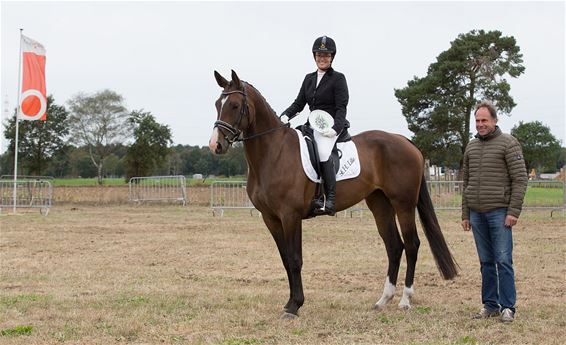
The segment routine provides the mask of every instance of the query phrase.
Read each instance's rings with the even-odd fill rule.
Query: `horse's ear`
[[[241,83],[239,78],[234,70],[231,70],[232,76],[232,81],[235,87],[238,89],[241,87]]]
[[[224,88],[230,83],[216,71],[214,71],[215,78],[218,84],[221,88]]]

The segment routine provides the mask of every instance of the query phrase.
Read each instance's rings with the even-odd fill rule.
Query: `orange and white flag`
[[[21,35],[22,54],[22,89],[21,89],[19,118],[26,120],[46,120],[47,101],[46,88],[45,68],[46,60],[46,51],[43,45],[32,39],[25,36]]]

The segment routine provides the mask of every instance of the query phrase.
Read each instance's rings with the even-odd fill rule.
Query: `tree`
[[[209,161],[205,158],[207,157],[201,157],[194,165],[194,171],[198,172],[206,176],[209,175],[210,167]]]
[[[105,158],[112,154],[117,147],[116,145],[122,143],[131,131],[127,122],[128,114],[126,108],[123,104],[123,97],[115,92],[110,90],[103,90],[92,95],[88,95],[84,93],[79,93],[68,101],[71,113],[70,119],[71,133],[73,142],[78,146],[85,146],[88,151],[92,164],[97,168],[98,184],[102,184],[103,171]]]
[[[64,106],[55,104],[54,98],[50,94],[47,104],[47,119],[44,121],[37,120],[31,121],[23,120],[19,120],[18,125],[18,162],[22,168],[22,174],[35,175],[41,175],[45,173],[51,160],[60,153],[65,148],[64,141],[69,132],[69,128],[68,113]],[[9,154],[14,158],[15,146],[15,134],[16,130],[15,115],[6,121],[4,135],[10,142],[8,149]]]
[[[504,37],[499,31],[474,30],[466,34],[460,34],[451,44],[450,48],[439,55],[436,62],[430,64],[426,77],[410,80],[405,88],[395,90],[395,95],[402,106],[402,112],[408,123],[409,129],[414,133],[413,140],[434,165],[461,166],[464,151],[470,139],[470,119],[473,107],[483,99],[491,99],[498,108],[499,114],[509,114],[516,104],[509,93],[510,86],[504,77],[509,76],[515,78],[521,75],[524,71],[522,55],[514,37]]]
[[[521,144],[526,166],[529,173],[533,167],[540,171],[555,171],[557,162],[559,160],[561,152],[561,146],[559,142],[550,131],[549,127],[538,121],[523,123],[521,120],[518,125],[513,127],[510,134],[517,138]]]
[[[46,175],[51,176],[58,177],[62,177],[69,176],[71,171],[71,167],[69,157],[70,153],[76,148],[69,144],[64,144],[52,158],[48,166]]]
[[[149,112],[144,112],[140,110],[131,112],[128,122],[133,126],[134,143],[127,149],[126,159],[127,179],[136,176],[149,176],[154,170],[163,166],[167,161],[169,150],[169,146],[172,142],[172,136],[170,128],[166,125],[163,125],[156,122],[154,116]]]
[[[247,164],[245,158],[245,153],[244,148],[242,143],[235,143],[231,149],[226,154],[219,157],[218,168],[218,174],[230,177],[230,176],[246,174],[245,173],[247,169]]]
[[[559,158],[556,164],[556,167],[558,170],[562,168],[566,165],[566,147],[562,147],[561,150],[561,154],[560,152]]]
[[[86,178],[91,178],[97,176],[97,168],[93,165],[89,154],[87,149],[83,148],[79,148],[72,151],[69,155],[69,161],[71,176]]]

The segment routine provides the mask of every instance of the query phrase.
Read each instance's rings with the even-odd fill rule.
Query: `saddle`
[[[318,178],[321,176],[321,169],[317,146],[314,137],[313,129],[307,124],[296,127],[302,134],[306,143],[311,163],[315,170]],[[338,136],[338,138],[334,146],[329,159],[333,160],[334,164],[334,174],[338,173],[340,166],[340,160],[342,156],[342,152],[338,149],[336,144],[340,142],[346,142],[351,140],[351,137],[345,127]],[[323,183],[317,183],[315,194],[310,206],[307,218],[311,218],[316,216],[315,211],[315,201],[324,199]]]
[[[320,163],[317,146],[314,137],[314,129],[307,124],[303,124],[295,128],[300,131],[305,139],[307,146],[311,163],[319,177],[321,176],[321,170]],[[329,159],[332,159],[334,163],[335,173],[337,173],[340,167],[339,161],[342,156],[342,152],[337,148],[336,143],[347,142],[351,140],[351,136],[345,127],[340,133],[336,142],[334,146]]]

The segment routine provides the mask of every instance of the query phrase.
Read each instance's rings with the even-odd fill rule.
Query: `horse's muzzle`
[[[214,153],[218,153],[216,152],[217,150],[219,145],[218,140],[219,136],[218,135],[218,129],[214,127],[213,132],[209,141],[209,149]]]
[[[209,141],[209,148],[213,153],[218,154],[225,154],[228,148],[228,145],[222,145],[219,134],[219,132],[218,128],[214,128],[213,133]]]
[[[224,148],[223,147],[221,143],[219,142],[217,142],[216,149],[214,151],[215,154],[223,154],[227,151],[222,149]]]

